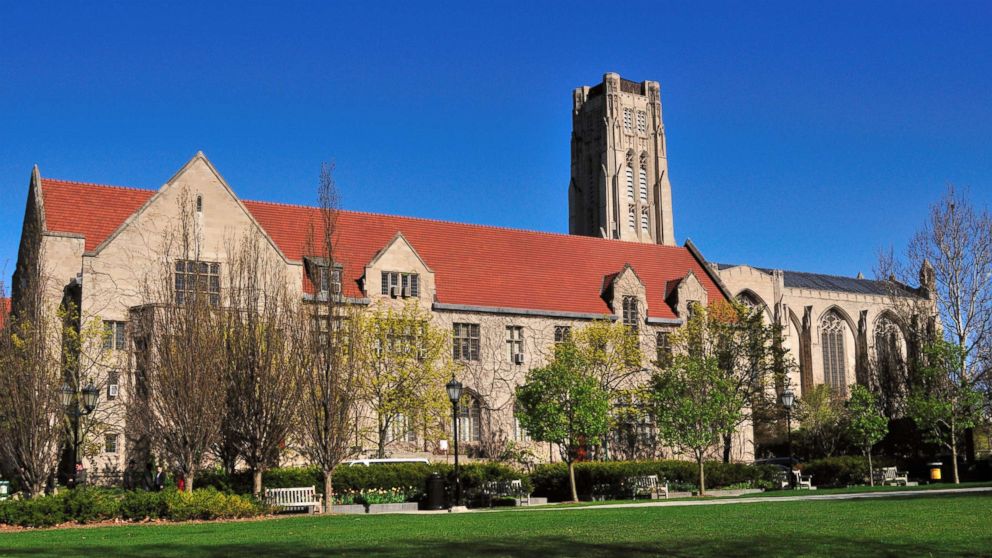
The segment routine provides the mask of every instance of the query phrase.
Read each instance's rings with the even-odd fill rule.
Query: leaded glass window
[[[846,369],[845,338],[847,326],[843,319],[835,312],[830,312],[822,319],[820,324],[823,359],[824,382],[841,395],[846,395],[847,376]]]

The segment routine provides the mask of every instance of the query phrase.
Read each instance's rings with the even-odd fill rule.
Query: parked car
[[[419,463],[428,464],[429,460],[425,458],[387,458],[383,459],[365,459],[351,460],[346,463],[350,466],[368,466],[380,464],[414,463]]]

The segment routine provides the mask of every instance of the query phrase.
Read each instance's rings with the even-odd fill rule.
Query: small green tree
[[[558,346],[552,361],[544,367],[530,370],[527,374],[526,383],[516,389],[516,410],[522,427],[528,431],[534,440],[558,444],[563,461],[567,463],[572,499],[577,502],[578,498],[575,482],[574,464],[583,446],[599,444],[609,427],[609,398],[597,379],[588,372],[586,361],[573,343],[569,342]]]
[[[734,381],[721,371],[717,357],[681,354],[676,356],[669,367],[656,371],[651,380],[651,390],[655,405],[658,430],[662,439],[681,452],[693,454],[697,463],[700,496],[705,496],[705,481],[704,458],[708,450],[722,441],[722,434],[739,422],[742,411],[744,395],[737,390]]]
[[[866,386],[856,385],[851,388],[851,396],[847,403],[847,411],[848,417],[847,430],[852,442],[861,448],[868,460],[870,485],[874,486],[874,479],[872,461],[872,447],[883,439],[888,432],[888,420],[879,408],[878,399]]]
[[[801,424],[801,434],[811,442],[808,449],[810,457],[829,457],[834,455],[843,443],[846,432],[845,421],[844,401],[837,391],[826,384],[819,384],[806,392],[798,402],[795,416]]]
[[[960,482],[957,463],[958,447],[961,435],[966,429],[973,428],[981,417],[983,402],[982,392],[974,385],[969,374],[964,372],[965,351],[958,345],[944,341],[937,341],[924,348],[924,361],[918,367],[918,377],[911,389],[907,407],[908,414],[921,430],[928,441],[941,445],[950,451],[953,465],[953,478],[956,485]]]

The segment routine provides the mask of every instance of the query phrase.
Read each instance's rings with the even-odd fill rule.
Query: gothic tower
[[[584,86],[573,91],[573,131],[571,141],[571,182],[569,188],[569,220],[570,234],[600,237],[669,245],[675,245],[672,213],[671,190],[668,175],[666,147],[660,100],[660,85],[654,81],[635,82],[623,79],[617,73],[606,73],[601,84],[592,87]]]

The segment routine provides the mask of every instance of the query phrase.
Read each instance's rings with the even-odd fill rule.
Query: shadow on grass
[[[722,540],[682,539],[663,544],[639,543],[599,543],[563,537],[515,540],[511,534],[504,540],[455,541],[431,538],[394,543],[393,548],[384,548],[373,542],[360,546],[339,546],[331,540],[308,548],[304,542],[290,543],[217,544],[189,545],[182,542],[143,546],[89,546],[74,550],[73,556],[91,556],[133,558],[169,556],[210,557],[277,556],[289,558],[345,556],[414,558],[433,557],[466,557],[471,556],[536,558],[625,556],[630,557],[665,556],[683,557],[694,556],[897,556],[979,556],[989,549],[992,539],[983,533],[968,548],[950,548],[944,543],[896,543],[854,538],[807,536],[798,533],[793,537],[753,535],[729,536]],[[0,550],[2,556],[48,556],[43,549],[8,550]]]

